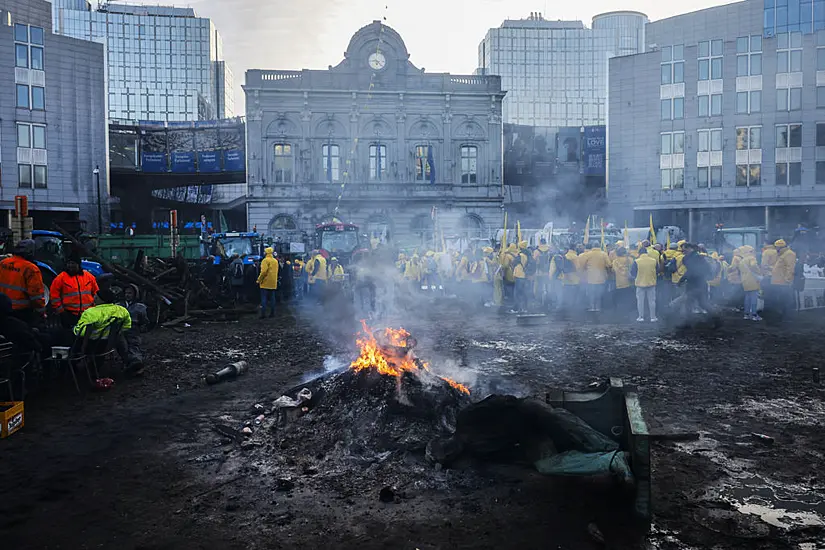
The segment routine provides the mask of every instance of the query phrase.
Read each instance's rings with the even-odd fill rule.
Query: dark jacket
[[[694,252],[683,257],[683,264],[687,270],[684,276],[685,281],[687,286],[692,288],[701,287],[708,284],[706,283],[713,277],[708,263],[705,256],[700,255],[699,253]]]

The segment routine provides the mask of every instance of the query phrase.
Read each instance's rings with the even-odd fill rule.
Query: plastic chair
[[[20,400],[24,400],[26,392],[26,369],[38,363],[39,359],[39,355],[34,351],[20,353],[16,348],[13,343],[6,341],[0,341],[0,368],[5,368],[5,374],[0,375],[0,384],[5,384],[7,388],[10,401],[15,401],[13,383],[15,375],[20,378]]]

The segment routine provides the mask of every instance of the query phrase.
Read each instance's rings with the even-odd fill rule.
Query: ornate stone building
[[[281,71],[249,70],[246,74],[248,181],[248,225],[268,234],[292,240],[302,233],[312,234],[315,225],[335,217],[361,226],[363,231],[390,237],[399,246],[426,244],[442,232],[447,236],[485,237],[502,223],[504,192],[502,181],[502,104],[503,94],[498,76],[430,74],[412,64],[401,36],[377,20],[359,30],[351,39],[342,62],[326,70]]]

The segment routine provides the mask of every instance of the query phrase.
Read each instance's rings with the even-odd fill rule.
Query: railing
[[[488,81],[487,77],[481,76],[454,76],[449,79],[452,84],[481,85],[486,85]]]
[[[278,81],[287,80],[300,79],[302,73],[299,71],[261,71],[261,79],[264,81]]]

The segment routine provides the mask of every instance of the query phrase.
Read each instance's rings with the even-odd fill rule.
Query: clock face
[[[368,59],[369,66],[375,70],[379,70],[383,69],[386,65],[386,59],[384,55],[379,52],[375,52],[370,55]]]

